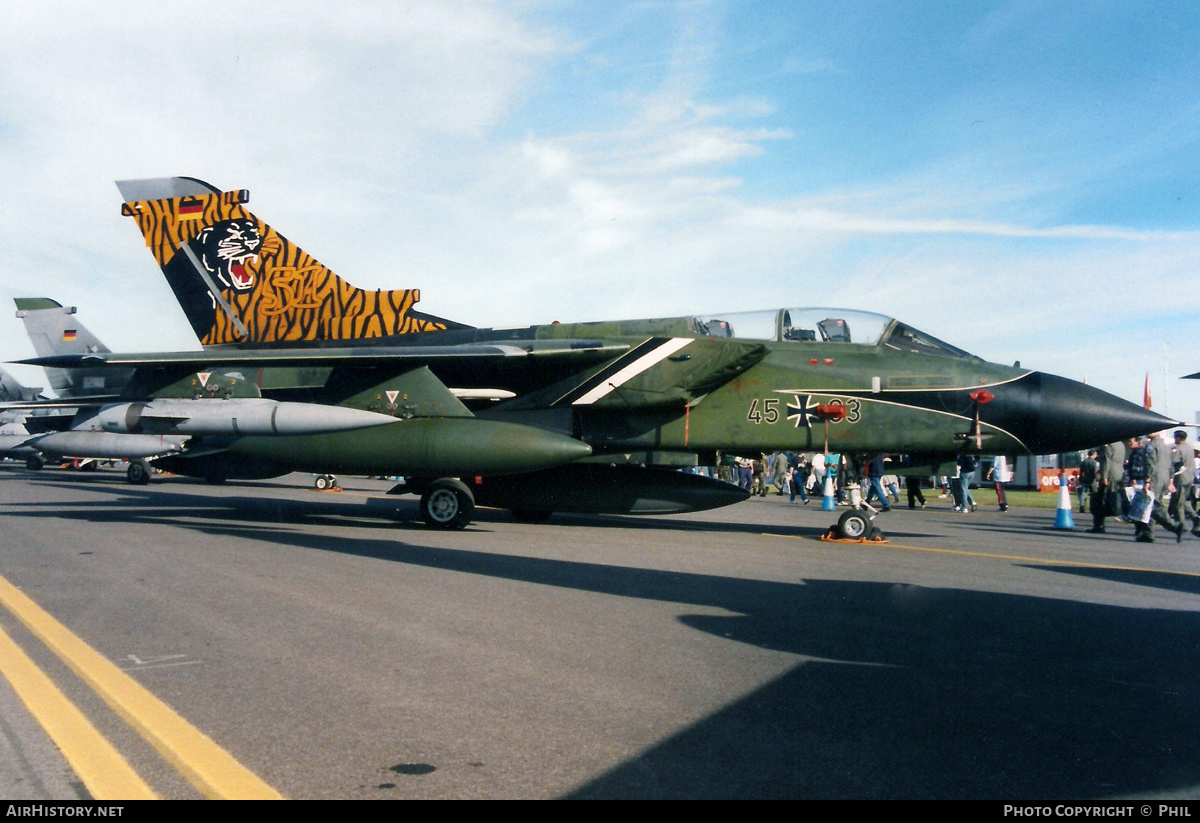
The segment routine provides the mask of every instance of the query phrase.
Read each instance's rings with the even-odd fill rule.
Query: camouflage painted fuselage
[[[692,317],[502,329],[452,329],[357,341],[353,348],[332,344],[295,348],[237,348],[155,355],[102,355],[109,367],[135,367],[126,399],[257,397],[349,407],[398,418],[397,425],[326,434],[194,438],[180,460],[220,460],[231,476],[273,468],[441,476],[516,474],[579,460],[664,466],[711,463],[714,451],[744,454],[785,450],[902,454],[923,465],[937,464],[965,451],[1044,454],[1080,449],[1160,429],[1171,421],[1097,389],[1052,375],[989,363],[886,317],[856,313],[793,325],[801,309],[762,313],[757,338],[735,337],[730,320]],[[852,325],[859,338],[874,342],[850,342]],[[40,364],[70,366],[51,357]]]
[[[894,320],[878,343],[720,338],[702,334],[694,317],[668,319],[542,326],[521,330],[520,336],[541,340],[594,341],[627,347],[627,354],[531,391],[527,385],[518,397],[479,414],[556,427],[589,443],[597,453],[668,451],[753,453],[779,451],[889,452],[934,460],[950,458],[963,450],[1003,453],[1055,453],[1119,439],[1162,425],[1161,417],[1084,384],[1019,368],[990,363],[950,347],[896,345],[896,330],[911,331]],[[653,351],[656,342],[671,353],[631,376],[619,376],[621,360],[636,364],[638,351]],[[516,335],[510,331],[477,330],[470,334],[477,343]],[[595,397],[605,380],[617,384]]]

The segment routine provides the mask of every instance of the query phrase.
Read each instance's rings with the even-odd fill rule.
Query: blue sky
[[[0,19],[0,175],[5,204],[0,229],[0,297],[45,295],[79,307],[81,318],[118,351],[194,348],[189,328],[130,221],[121,217],[114,179],[188,174],[225,189],[248,188],[256,213],[356,285],[373,288],[421,287],[423,310],[480,326],[840,304],[890,314],[988,359],[1060,373],[1138,401],[1149,370],[1158,410],[1192,421],[1200,407],[1200,382],[1176,379],[1200,368],[1195,346],[1200,252],[1200,6],[1185,3],[1023,2],[770,2],[88,3],[50,1],[6,7]],[[17,320],[4,322],[5,358],[31,355]]]

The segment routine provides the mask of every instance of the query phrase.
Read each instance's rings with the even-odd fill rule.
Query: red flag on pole
[[[1144,389],[1144,396],[1143,405],[1145,409],[1149,410],[1152,406],[1152,398],[1148,370],[1146,373]]]

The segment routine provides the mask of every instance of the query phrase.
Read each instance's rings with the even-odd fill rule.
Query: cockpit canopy
[[[822,308],[793,308],[753,312],[698,316],[694,318],[695,329],[699,334],[712,337],[725,337],[784,342],[814,342],[855,344],[870,346],[882,345],[896,350],[965,358],[972,357],[970,354],[887,316],[863,311]]]

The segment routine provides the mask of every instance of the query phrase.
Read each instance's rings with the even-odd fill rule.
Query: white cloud
[[[118,217],[114,179],[182,174],[204,177],[225,188],[250,187],[283,229],[336,222],[330,233],[340,241],[323,247],[350,262],[356,247],[389,245],[380,236],[394,195],[413,201],[420,188],[408,182],[425,174],[440,148],[451,141],[476,142],[519,102],[532,72],[559,47],[556,32],[530,26],[490,3],[386,4],[373,3],[295,4],[197,2],[171,4],[46,2],[9,10],[0,39],[6,58],[0,68],[0,173],[9,207],[0,230],[0,281],[8,295],[38,292],[79,304],[102,327],[107,317],[163,317],[162,323],[113,322],[108,333],[130,335],[136,348],[195,344],[174,328],[182,318],[128,221]],[[159,310],[140,311],[129,304],[134,283],[140,300],[156,300]]]

